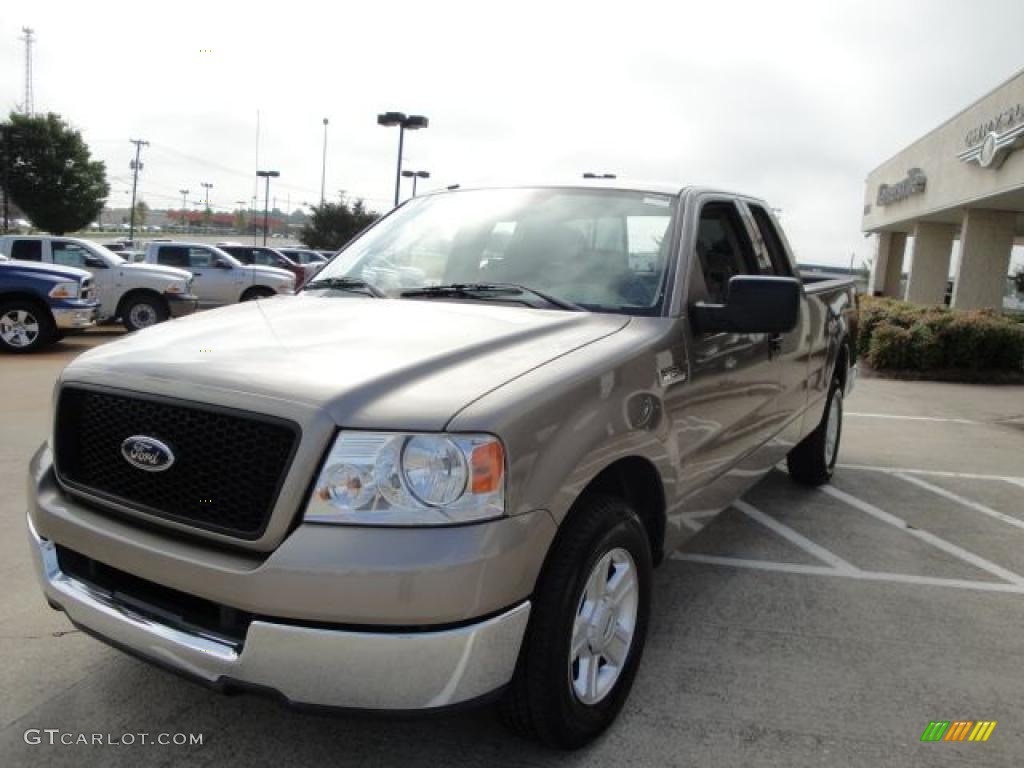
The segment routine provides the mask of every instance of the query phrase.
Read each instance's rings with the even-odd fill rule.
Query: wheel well
[[[596,493],[618,497],[628,503],[637,513],[647,532],[654,563],[659,563],[663,559],[666,513],[664,490],[659,472],[649,460],[635,455],[618,460],[607,467],[591,480],[581,495]]]
[[[41,311],[45,312],[49,316],[52,314],[47,304],[36,295],[30,293],[14,292],[0,294],[0,304],[12,301],[22,301],[30,303],[37,307]]]
[[[142,288],[133,289],[124,294],[119,301],[117,309],[115,313],[115,317],[119,317],[123,316],[124,309],[130,300],[141,296],[154,297],[164,305],[165,309],[168,309],[166,300],[161,294],[154,290]]]
[[[270,287],[262,285],[254,285],[246,289],[241,295],[240,299],[244,301],[247,296],[255,295],[266,296],[271,296],[275,294],[275,291]]]

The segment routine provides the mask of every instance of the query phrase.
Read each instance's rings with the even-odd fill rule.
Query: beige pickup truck
[[[346,247],[295,297],[241,304],[157,327],[85,352],[65,369],[56,388],[54,432],[30,463],[28,531],[45,598],[81,629],[112,645],[220,689],[268,693],[293,704],[392,711],[427,711],[500,697],[506,718],[518,731],[565,749],[586,744],[610,724],[625,702],[642,656],[652,605],[652,568],[687,539],[686,513],[723,510],[781,460],[798,483],[827,483],[839,449],[843,399],[854,383],[855,297],[848,281],[801,282],[784,235],[765,202],[710,189],[600,181],[591,184],[451,190],[407,201]]]

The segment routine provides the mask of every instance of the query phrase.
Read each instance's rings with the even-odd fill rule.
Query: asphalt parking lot
[[[832,486],[817,491],[796,487],[781,470],[771,473],[739,503],[714,519],[691,518],[695,537],[657,571],[653,631],[631,699],[616,725],[594,746],[573,754],[552,753],[508,734],[489,710],[421,720],[320,716],[292,712],[257,697],[222,697],[125,656],[80,633],[44,604],[31,571],[24,531],[24,473],[28,458],[46,434],[53,379],[77,352],[121,334],[114,329],[70,338],[51,351],[27,357],[0,356],[0,525],[0,573],[6,588],[0,591],[0,687],[0,761],[4,765],[263,765],[528,766],[551,765],[804,766],[1019,766],[1024,738],[1024,388],[864,380],[848,402],[839,468]],[[201,746],[27,744],[29,728],[88,734],[203,734]],[[993,720],[999,723],[986,743],[920,743],[923,730],[932,720]]]

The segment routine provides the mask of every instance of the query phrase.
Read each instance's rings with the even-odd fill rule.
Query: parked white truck
[[[119,319],[129,331],[140,330],[173,317],[189,314],[197,310],[198,302],[191,289],[192,274],[185,270],[153,265],[133,264],[103,246],[80,238],[46,235],[9,235],[0,238],[0,253],[12,259],[37,262],[85,269],[93,275],[96,297],[100,302],[98,322]]]
[[[145,263],[152,265],[163,265],[187,269],[194,275],[194,289],[201,307],[209,308],[281,294],[291,294],[295,292],[296,283],[294,275],[284,270],[266,266],[244,264],[218,247],[200,243],[160,241],[148,244],[145,253]]]

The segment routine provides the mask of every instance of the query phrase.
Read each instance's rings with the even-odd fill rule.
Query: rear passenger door
[[[220,258],[213,250],[199,246],[188,246],[188,270],[194,274],[194,291],[199,296],[201,306],[218,306],[236,302],[241,292],[242,271]]]
[[[756,475],[736,467],[738,463],[771,438],[780,425],[773,405],[780,391],[779,367],[775,362],[768,335],[724,332],[700,333],[692,322],[687,324],[687,346],[690,368],[688,385],[672,405],[682,466],[683,494],[692,510],[720,510],[747,489]],[[726,304],[729,280],[734,276],[761,274],[744,212],[733,199],[713,196],[700,200],[696,230],[683,245],[683,264],[689,266],[688,308],[699,302]]]
[[[769,338],[772,355],[779,370],[780,390],[773,408],[783,422],[789,423],[801,414],[806,405],[807,396],[806,381],[808,372],[809,320],[806,301],[802,300],[797,326],[789,333],[777,334]],[[755,252],[760,274],[768,276],[798,277],[780,228],[768,210],[758,203],[748,200],[740,205],[746,210],[748,224],[753,232]]]

